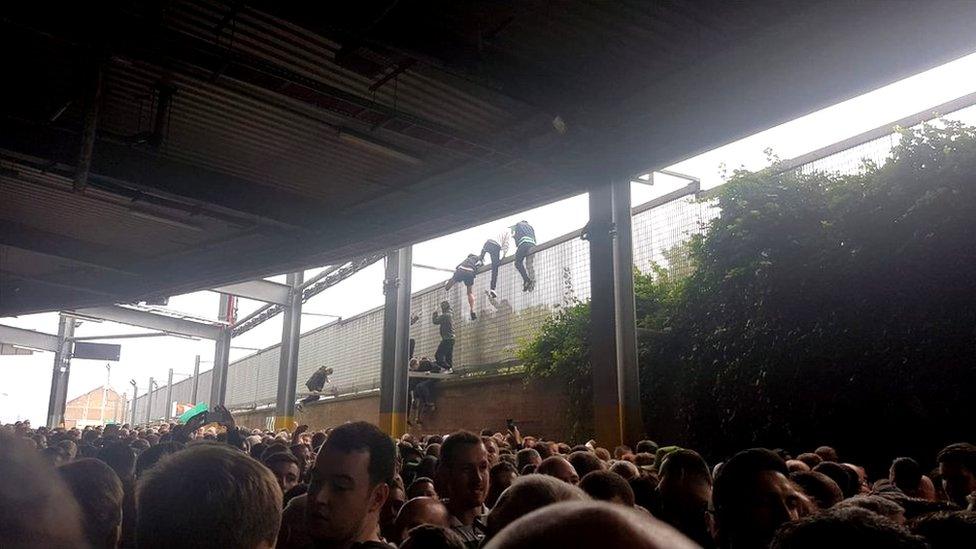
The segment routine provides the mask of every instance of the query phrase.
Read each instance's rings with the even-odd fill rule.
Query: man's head
[[[135,472],[137,478],[141,478],[146,471],[158,463],[165,456],[182,450],[185,446],[183,443],[172,441],[158,444],[140,453],[137,458]]]
[[[803,505],[802,497],[787,477],[788,471],[782,458],[767,449],[753,448],[738,453],[722,465],[714,481],[712,499],[715,515],[716,544],[721,548],[735,547],[744,549],[765,547],[777,529],[784,523],[798,519]]]
[[[663,504],[676,513],[683,512],[702,512],[702,516],[711,495],[712,485],[712,478],[708,466],[702,457],[696,452],[686,449],[679,449],[667,455],[660,467],[660,481],[658,485],[658,491]]]
[[[633,549],[689,549],[697,546],[669,525],[632,509],[603,502],[589,501],[560,502],[539,509],[520,518],[501,531],[486,545],[486,549],[505,549],[527,547],[538,549],[563,549],[567,547],[627,547]]]
[[[114,442],[102,448],[98,454],[98,458],[110,466],[116,473],[122,482],[125,483],[134,480],[136,459],[136,453],[131,447],[123,442]]]
[[[635,453],[646,453],[655,454],[658,449],[658,445],[654,441],[648,440],[642,440],[637,443],[635,450]]]
[[[516,466],[519,471],[523,470],[526,465],[533,465],[538,466],[542,459],[537,451],[533,448],[523,448],[517,452],[516,456],[517,462]]]
[[[510,486],[519,475],[514,465],[506,461],[501,461],[491,467],[489,475],[490,477],[490,487],[486,501],[486,505],[490,508],[494,506],[501,493]]]
[[[510,487],[504,491],[487,517],[486,534],[486,541],[516,520],[533,511],[548,505],[563,501],[582,501],[590,498],[581,489],[559,480],[552,476],[540,475],[532,475],[516,479]]]
[[[859,480],[856,472],[838,463],[826,461],[816,466],[813,471],[825,474],[837,483],[845,497],[852,497],[859,492]]]
[[[450,302],[445,300],[440,303],[440,307],[442,311],[442,312],[446,313],[450,311],[451,307]]]
[[[881,496],[875,495],[859,495],[854,497],[846,499],[837,504],[834,508],[837,509],[853,507],[864,509],[889,520],[896,524],[905,525],[905,509],[900,505],[891,500]]]
[[[406,492],[406,496],[408,500],[418,497],[430,497],[428,498],[438,499],[438,496],[435,487],[434,481],[428,477],[418,477],[411,483]]]
[[[298,485],[301,479],[302,469],[300,461],[295,455],[289,452],[277,452],[269,455],[264,458],[263,463],[271,471],[283,493],[286,493]]]
[[[611,465],[610,470],[611,471],[616,473],[625,479],[629,481],[640,476],[640,471],[634,463],[626,460],[620,460]]]
[[[427,497],[417,497],[409,500],[401,507],[395,519],[393,529],[394,534],[390,540],[396,543],[402,542],[406,537],[408,531],[422,524],[426,524],[444,527],[450,527],[450,515],[446,507],[438,500]]]
[[[927,547],[922,539],[912,535],[905,529],[869,511],[858,508],[838,508],[823,512],[783,526],[777,533],[769,549],[822,549],[826,547],[851,547],[905,549],[923,549]]]
[[[395,474],[395,443],[374,425],[364,422],[353,422],[335,428],[324,443],[313,467],[308,492],[306,512],[308,534],[317,541],[329,543],[341,543],[353,541],[373,534],[377,528],[380,512],[389,494],[389,485]]]
[[[490,486],[488,453],[480,437],[468,431],[458,431],[450,435],[441,446],[441,455],[436,471],[437,491],[442,497],[449,498],[451,508],[455,510],[476,508],[484,504]]]
[[[790,474],[790,478],[808,497],[820,510],[825,510],[832,507],[844,499],[843,493],[841,489],[834,480],[822,473],[813,471],[805,471]]]
[[[889,470],[889,478],[895,486],[905,493],[914,496],[917,492],[921,481],[922,471],[920,465],[913,459],[909,457],[899,457],[894,460]]]
[[[58,472],[76,499],[81,509],[84,534],[92,548],[116,548],[121,532],[123,487],[116,473],[102,461],[88,458],[68,463],[58,468]]]
[[[581,479],[591,472],[605,470],[608,468],[606,463],[600,460],[595,453],[587,451],[575,451],[570,454],[568,458],[569,462],[574,468]]]
[[[544,459],[539,465],[536,470],[537,474],[551,476],[563,481],[574,486],[579,484],[580,478],[574,467],[563,457],[559,455],[555,455]]]
[[[400,545],[400,549],[464,549],[465,545],[463,539],[448,527],[429,524],[424,524],[411,529],[407,535],[405,541]]]
[[[20,436],[9,435],[0,429],[0,546],[21,547],[68,548],[83,547],[86,542],[83,536],[80,508],[68,488],[49,465],[41,458],[33,444],[29,444]]]
[[[629,507],[633,507],[635,503],[634,493],[628,482],[618,474],[610,471],[597,470],[589,473],[582,478],[579,485],[581,489],[594,499],[620,504]]]
[[[496,440],[490,436],[482,436],[482,441],[488,454],[490,464],[493,465],[497,463],[499,458],[499,448],[498,444]]]
[[[812,469],[822,462],[824,461],[818,454],[814,453],[801,453],[796,459],[804,463],[811,469]]]
[[[137,520],[136,533],[138,548],[145,549],[178,547],[189,548],[219,547],[239,549],[269,548],[274,546],[280,522],[282,507],[282,492],[268,469],[249,456],[226,445],[207,443],[195,445],[166,457],[144,474],[137,488]]]
[[[924,537],[929,544],[931,549],[953,549],[964,546],[965,540],[976,540],[976,512],[968,511],[957,511],[955,512],[941,512],[929,514],[915,521],[912,529],[915,534]]]
[[[839,462],[838,452],[833,448],[829,446],[821,446],[816,449],[814,453],[820,457],[824,461]]]
[[[968,505],[967,497],[976,491],[976,446],[968,443],[954,443],[941,450],[937,457],[941,477],[946,494],[951,501],[964,508]]]

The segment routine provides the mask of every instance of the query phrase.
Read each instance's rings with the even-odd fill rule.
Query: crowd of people
[[[867,471],[827,446],[794,455],[784,451],[751,447],[712,465],[694,450],[642,441],[631,447],[600,448],[593,440],[579,446],[521,434],[514,425],[504,433],[460,431],[444,435],[390,437],[368,422],[354,422],[314,433],[303,425],[292,432],[241,429],[227,410],[219,407],[186,422],[134,428],[127,425],[74,429],[33,428],[26,422],[0,427],[0,547],[265,548],[552,548],[586,547],[776,549],[841,547],[938,549],[976,547],[976,446],[966,443],[949,444],[924,466],[911,457],[896,457],[887,471]]]

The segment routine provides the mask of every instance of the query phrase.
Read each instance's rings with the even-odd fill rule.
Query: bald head
[[[430,497],[416,497],[406,502],[400,509],[395,519],[393,531],[397,537],[396,542],[402,541],[405,537],[407,532],[413,528],[422,524],[428,524],[448,528],[450,524],[450,516],[446,507],[437,499]]]
[[[486,545],[486,549],[509,549],[521,547],[532,547],[536,549],[562,549],[566,547],[626,547],[634,549],[690,549],[698,547],[672,527],[658,520],[619,505],[593,501],[578,501],[554,504],[530,513],[509,525]]]
[[[503,492],[487,518],[486,535],[488,540],[511,523],[531,512],[551,504],[567,501],[583,501],[590,498],[579,488],[551,476],[534,474],[516,479],[510,487]]]

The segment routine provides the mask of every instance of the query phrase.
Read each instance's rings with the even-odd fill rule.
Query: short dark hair
[[[945,463],[958,464],[975,473],[976,475],[976,446],[969,443],[955,443],[947,446],[940,451],[937,456],[937,462],[940,464]]]
[[[422,524],[413,528],[407,532],[406,537],[399,547],[401,549],[465,549],[465,544],[461,537],[452,530],[430,524]]]
[[[469,431],[462,430],[450,434],[442,444],[440,453],[439,464],[446,466],[451,466],[456,458],[456,455],[460,446],[472,444],[484,444],[478,435]]]
[[[772,451],[762,448],[753,448],[738,452],[720,467],[714,481],[713,493],[712,497],[716,513],[720,515],[738,506],[737,500],[754,476],[765,471],[777,472],[787,476],[789,472],[784,460]]]
[[[770,549],[819,549],[840,543],[844,546],[855,547],[875,547],[917,549],[926,549],[927,545],[922,538],[910,534],[907,530],[880,516],[860,508],[843,508],[828,511],[785,524],[779,529],[770,545]]]
[[[837,483],[831,478],[821,472],[809,471],[802,471],[790,473],[790,479],[800,487],[801,491],[814,501],[821,510],[825,510],[835,505],[844,499],[843,492]]]
[[[968,511],[957,511],[953,512],[939,512],[926,515],[916,520],[913,525],[914,533],[923,537],[928,541],[931,549],[953,549],[960,546],[960,541],[965,539],[976,540],[976,512]]]
[[[534,456],[538,458],[541,462],[541,457],[537,450],[533,448],[523,448],[517,452],[516,456],[518,469],[520,470],[524,469],[525,466],[530,463],[530,459]]]
[[[646,440],[646,439],[638,442],[635,449],[635,453],[648,453],[655,454],[658,449],[658,444],[651,440]]]
[[[922,473],[920,465],[913,459],[909,457],[899,457],[892,462],[893,484],[904,492],[909,493],[917,490],[921,481]]]
[[[541,459],[545,459],[552,456],[553,454],[550,447],[548,443],[539,441],[535,443],[533,447],[539,454]]]
[[[600,471],[605,469],[605,465],[593,452],[587,451],[577,451],[572,453],[568,456],[568,460],[576,471],[577,475],[581,478],[594,471]]]
[[[185,448],[184,443],[173,441],[161,443],[146,450],[140,453],[136,461],[136,477],[139,478],[149,469],[165,456],[179,451]]]
[[[274,452],[272,454],[265,456],[262,462],[265,466],[271,467],[272,464],[280,462],[287,462],[295,464],[300,473],[302,470],[302,464],[298,457],[290,452]]]
[[[81,509],[82,527],[85,536],[93,548],[107,546],[121,524],[124,492],[122,484],[117,474],[105,463],[97,459],[85,458],[58,467],[58,472],[74,496]]]
[[[434,480],[428,477],[416,477],[410,484],[405,491],[405,495],[409,500],[415,497],[419,497],[419,495],[413,493],[413,490],[421,484],[428,483],[434,486]]]
[[[666,476],[693,477],[702,479],[710,485],[712,482],[712,476],[707,464],[703,458],[695,451],[688,449],[680,449],[667,454],[659,468],[660,476]]]
[[[167,456],[147,472],[139,482],[137,490],[137,546],[141,549],[177,547],[189,548],[222,547],[234,549],[252,549],[261,542],[275,540],[280,526],[283,496],[277,482],[269,470],[251,457],[225,444],[203,443]]]
[[[810,452],[806,453],[801,453],[796,459],[808,465],[811,469],[819,464],[824,461],[818,454]]]
[[[837,451],[833,447],[829,446],[820,446],[813,452],[821,457],[825,461],[830,461],[839,462],[839,457]]]
[[[513,473],[518,475],[518,471],[515,466],[509,462],[505,461],[500,461],[491,467],[489,473],[493,483],[497,475],[505,473]]]
[[[110,466],[116,473],[123,482],[131,479],[135,476],[136,454],[134,449],[124,442],[114,442],[103,447],[99,452],[97,458]]]
[[[627,506],[634,506],[635,502],[635,494],[629,483],[622,477],[618,474],[610,471],[596,470],[585,475],[580,482],[580,488],[594,499],[599,500],[610,501],[616,496]]]
[[[845,497],[851,497],[857,494],[859,490],[859,481],[854,480],[848,468],[838,463],[828,461],[824,461],[815,467],[813,471],[825,474],[837,483]]]
[[[345,453],[369,451],[369,462],[368,469],[371,486],[390,483],[395,473],[396,448],[392,438],[385,434],[376,426],[368,422],[361,421],[347,423],[333,429],[322,447],[323,454],[327,449],[335,450]]]

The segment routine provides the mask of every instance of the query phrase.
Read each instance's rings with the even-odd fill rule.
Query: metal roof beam
[[[178,317],[163,315],[153,312],[115,305],[109,306],[77,309],[72,311],[62,311],[62,314],[82,318],[115,322],[150,329],[157,330],[168,333],[199,338],[216,340],[222,329],[220,322],[210,324]]]
[[[40,350],[54,352],[58,351],[58,338],[56,335],[3,325],[0,325],[0,343]]]
[[[137,274],[131,268],[131,262],[124,263],[116,259],[124,256],[128,253],[77,239],[70,236],[43,231],[23,224],[0,219],[0,244],[42,255],[66,260],[103,270],[109,270],[126,274]]]
[[[315,227],[326,216],[334,214],[326,205],[311,198],[266,186],[244,179],[169,159],[104,137],[100,135],[92,156],[89,185],[117,194],[145,193],[163,198],[169,198],[249,222],[290,229]],[[0,118],[0,148],[16,158],[43,164],[49,170],[66,170],[72,173],[77,160],[75,145],[80,137],[75,132],[50,126],[43,126],[12,118]]]
[[[228,285],[215,288],[212,291],[275,304],[284,305],[288,303],[290,292],[290,288],[286,285],[261,279]]]

